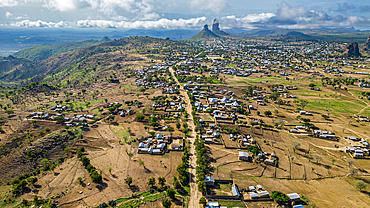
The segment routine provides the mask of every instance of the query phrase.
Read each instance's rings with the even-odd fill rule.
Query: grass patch
[[[127,143],[128,140],[132,139],[132,138],[129,133],[123,126],[121,123],[118,127],[112,126],[112,131],[118,136],[120,140],[123,144]]]
[[[163,197],[167,195],[165,194],[167,193],[163,192],[158,194],[152,195],[145,197],[143,201],[146,202],[152,202],[158,200],[158,199]]]
[[[245,204],[239,201],[223,201],[219,200],[215,202],[219,202],[220,206],[233,207],[235,207],[246,208]]]
[[[321,110],[325,111],[327,110],[331,112],[340,112],[345,113],[356,114],[367,105],[359,101],[355,100],[335,99],[311,99],[308,104],[306,108],[308,109],[315,110]]]
[[[79,110],[82,108],[82,110],[86,110],[93,105],[97,103],[100,103],[104,101],[101,100],[91,100],[93,101],[84,102],[82,101],[78,102],[74,102],[73,104],[74,109]]]

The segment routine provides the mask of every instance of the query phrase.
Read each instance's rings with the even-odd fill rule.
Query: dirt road
[[[180,91],[181,93],[184,97],[187,104],[187,112],[189,113],[188,124],[190,130],[191,128],[191,135],[189,138],[191,144],[190,147],[189,175],[190,175],[189,179],[190,189],[190,199],[188,207],[191,208],[199,208],[199,201],[202,196],[202,195],[198,190],[198,189],[195,176],[196,176],[196,161],[197,159],[195,153],[195,146],[193,145],[196,138],[195,126],[194,123],[192,113],[192,108],[190,100],[188,95],[179,82],[176,77],[175,77],[173,68],[171,66],[170,71],[174,79],[178,85],[180,85]]]

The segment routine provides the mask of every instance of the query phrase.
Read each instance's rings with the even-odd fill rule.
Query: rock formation
[[[354,42],[351,42],[350,44],[349,42],[345,49],[344,54],[344,55],[349,56],[361,56],[361,52],[360,54],[359,49],[358,43]]]

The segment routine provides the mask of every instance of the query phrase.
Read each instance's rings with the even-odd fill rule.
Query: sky
[[[221,29],[303,29],[326,28],[348,28],[353,27],[357,29],[366,30],[370,29],[370,0],[287,0],[283,1],[271,0],[153,0],[0,0],[0,33],[1,27],[34,28],[114,28],[137,29],[201,29],[204,24],[211,24],[213,19],[218,18]]]

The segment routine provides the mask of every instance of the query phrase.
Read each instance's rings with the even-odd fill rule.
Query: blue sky
[[[370,0],[344,0],[340,1],[322,0],[302,0],[298,1],[290,0],[280,1],[270,0],[152,0],[0,0],[0,27],[36,27],[77,28],[125,28],[130,29],[134,28],[155,29],[200,29],[205,24],[210,24],[215,17],[220,20],[221,28],[228,29],[232,28],[251,29],[265,29],[278,28],[289,29],[354,27],[358,29],[370,29]]]

